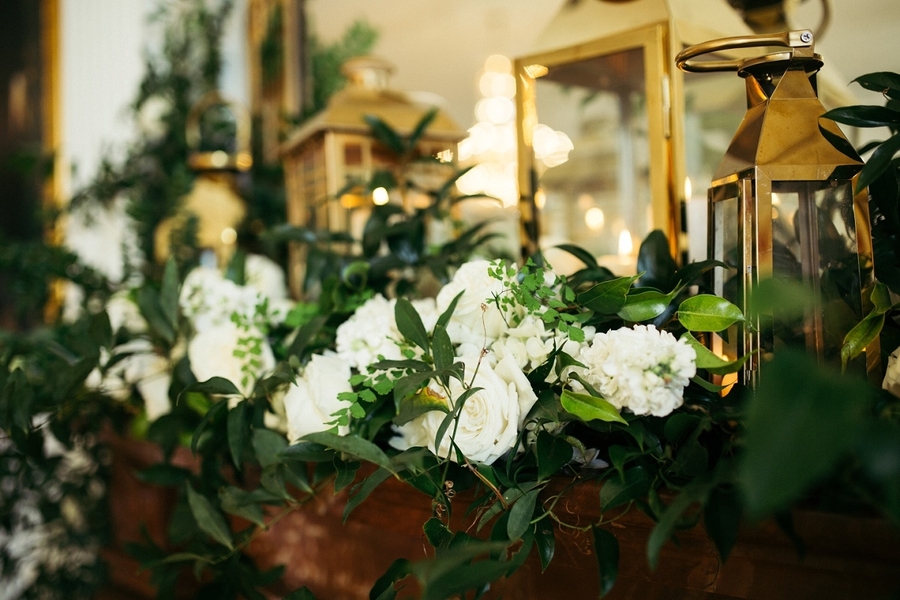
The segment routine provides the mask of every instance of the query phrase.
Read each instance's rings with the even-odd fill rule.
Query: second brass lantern
[[[709,194],[709,257],[728,263],[732,270],[716,269],[713,281],[714,291],[747,311],[751,290],[763,280],[771,278],[800,282],[811,292],[815,302],[800,320],[777,314],[761,315],[753,327],[732,326],[726,334],[712,336],[713,351],[732,359],[751,354],[742,376],[748,384],[757,381],[759,365],[782,346],[802,346],[825,362],[841,362],[841,345],[846,334],[869,310],[869,296],[874,283],[873,257],[866,189],[855,190],[862,161],[834,122],[819,118],[826,112],[816,95],[816,74],[823,62],[814,51],[812,31],[801,31],[721,39],[687,48],[675,59],[680,68],[692,72],[735,71],[745,80],[748,110],[713,178]],[[697,60],[700,56],[717,51],[753,47],[779,47],[787,50],[743,60]],[[878,369],[878,341],[874,341],[855,368],[873,375]]]

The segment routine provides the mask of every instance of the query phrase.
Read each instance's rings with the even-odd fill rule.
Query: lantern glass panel
[[[739,199],[736,193],[712,204],[716,236],[713,240],[713,258],[734,267],[733,269],[712,269],[713,287],[716,294],[740,306],[740,296],[742,289],[742,283],[740,278],[742,245],[739,225],[740,221]],[[713,351],[733,361],[739,356],[738,339],[738,325],[734,325],[721,335],[714,336]],[[738,186],[729,186],[736,192]]]
[[[632,252],[632,240],[640,240],[650,231],[653,220],[652,215],[649,160],[649,129],[644,64],[644,49],[639,47],[549,67],[548,73],[535,81],[537,120],[541,125],[535,129],[533,143],[543,199],[541,231],[544,245],[566,241],[582,246],[596,256],[628,254]],[[565,134],[574,146],[564,163],[550,149],[554,142],[564,143],[557,132]]]

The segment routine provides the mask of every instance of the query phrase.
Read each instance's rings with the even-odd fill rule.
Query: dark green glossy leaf
[[[394,561],[384,574],[376,581],[369,595],[370,600],[392,600],[397,596],[394,587],[395,583],[411,574],[410,565],[412,564],[406,559],[401,558]]]
[[[441,327],[446,328],[450,320],[460,298],[465,292],[464,290],[458,293],[453,299],[450,303],[447,308],[439,317],[437,321],[436,325]]]
[[[287,441],[283,434],[261,427],[253,428],[252,437],[252,445],[258,462],[264,468],[277,463],[281,462],[282,453],[286,451],[287,447]]]
[[[195,382],[185,387],[181,394],[193,392],[231,396],[241,396],[242,394],[232,382],[225,378],[216,376],[202,382]]]
[[[233,548],[231,532],[221,514],[214,508],[207,498],[194,490],[190,484],[186,484],[185,488],[187,492],[188,502],[191,512],[200,529],[216,541],[225,546],[230,550]]]
[[[687,299],[679,306],[677,314],[679,320],[684,327],[690,331],[697,331],[716,332],[724,330],[735,323],[744,321],[744,316],[739,308],[727,300],[718,296],[701,294]]]
[[[612,477],[604,482],[600,491],[601,510],[606,511],[629,502],[643,498],[649,492],[651,481],[643,466],[635,466],[625,471],[623,478]]]
[[[668,238],[661,230],[653,230],[642,242],[638,253],[637,272],[642,274],[640,278],[640,285],[646,287],[654,287],[660,289],[666,289],[673,284],[677,266],[671,254]]]
[[[573,453],[573,449],[571,445],[563,439],[557,436],[541,431],[538,435],[535,448],[538,464],[538,478],[543,481],[556,473],[572,460]]]
[[[396,474],[394,467],[387,455],[376,445],[369,441],[361,438],[349,436],[342,436],[327,432],[319,432],[305,435],[303,439],[329,447],[360,459],[365,460],[385,469],[393,474]]]
[[[299,442],[285,448],[279,452],[279,457],[288,460],[307,462],[324,462],[333,460],[335,455],[333,451],[322,445],[309,442]],[[259,449],[256,454],[259,456]]]
[[[568,412],[586,422],[593,420],[599,420],[609,422],[618,422],[627,425],[627,421],[621,417],[618,410],[614,406],[604,399],[585,394],[578,393],[567,390],[563,390],[560,398],[562,406]]]
[[[445,369],[449,367],[453,364],[455,356],[453,345],[445,328],[441,326],[435,326],[433,334],[433,350],[435,366],[436,370]],[[448,379],[444,379],[444,384],[447,385]]]
[[[159,298],[155,292],[148,286],[141,286],[137,292],[137,302],[141,313],[147,321],[153,331],[162,339],[169,344],[173,343],[175,338],[175,329],[163,313],[159,302]]]
[[[435,517],[431,517],[423,526],[423,530],[429,543],[436,549],[441,550],[449,547],[453,537],[453,534],[441,520]]]
[[[588,268],[595,269],[599,267],[595,258],[591,253],[577,245],[569,244],[560,244],[555,246],[555,247],[571,254],[583,262]]]
[[[423,586],[422,600],[444,600],[455,595],[471,590],[477,590],[490,583],[506,575],[509,568],[509,563],[505,561],[487,560],[482,560],[477,562],[460,566],[427,582]]]
[[[605,529],[595,526],[591,526],[594,542],[594,549],[597,561],[598,567],[600,586],[600,598],[611,591],[617,579],[619,566],[619,547],[618,542],[614,535]]]
[[[854,105],[856,106],[843,107],[830,110],[823,114],[822,118],[830,119],[837,122],[857,127],[873,127],[888,126],[900,124],[900,113],[885,107],[880,106],[862,105]]]
[[[736,489],[718,487],[712,490],[704,506],[704,523],[707,533],[715,544],[720,556],[723,561],[727,559],[735,543],[743,509]]]
[[[785,348],[761,369],[759,386],[747,409],[745,448],[740,474],[748,515],[759,518],[788,506],[830,471],[849,451],[865,422],[871,391],[865,383],[819,366],[813,358]]]
[[[897,152],[900,151],[900,133],[892,136],[878,147],[871,155],[861,172],[856,185],[857,192],[870,185],[891,165],[891,162]]]
[[[398,298],[395,307],[395,318],[398,329],[404,337],[417,345],[424,351],[426,355],[430,355],[430,348],[428,334],[418,313],[411,303],[406,298]]]
[[[628,293],[637,276],[621,277],[599,283],[588,290],[577,295],[576,299],[578,303],[598,313],[610,315],[619,312],[625,305]]]
[[[892,72],[873,72],[857,77],[851,81],[857,83],[865,89],[886,94],[889,98],[900,99],[900,74]]]
[[[687,286],[691,285],[698,278],[713,268],[719,268],[730,269],[729,265],[721,261],[709,259],[688,264],[677,271],[676,276],[680,285]]]
[[[262,506],[251,499],[246,491],[230,486],[219,488],[219,498],[220,504],[223,510],[228,513],[245,519],[261,527],[265,525],[264,516]]]
[[[176,263],[174,258],[170,257],[166,263],[159,298],[159,303],[162,314],[173,330],[177,330],[178,326],[178,309],[179,287],[179,280]]]
[[[191,441],[191,450],[195,455],[197,451],[197,445],[203,432],[210,423],[217,418],[219,414],[227,413],[227,402],[215,402],[195,429]]]
[[[322,328],[328,320],[328,315],[318,315],[300,327],[288,351],[288,356],[303,356],[305,350],[315,336]]]
[[[227,432],[228,444],[234,465],[240,470],[244,449],[250,434],[248,416],[250,413],[250,408],[249,403],[245,400],[241,400],[237,405],[228,412],[227,419]]]
[[[555,532],[553,524],[549,518],[545,518],[537,523],[535,529],[535,541],[541,563],[542,572],[546,571],[555,554]]]

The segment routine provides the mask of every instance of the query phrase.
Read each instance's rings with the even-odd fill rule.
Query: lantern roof
[[[669,21],[675,33],[674,43],[679,46],[695,44],[710,39],[726,36],[753,34],[752,30],[724,0],[580,0],[565,3],[535,43],[534,53],[546,52],[587,42],[646,26]]]
[[[302,144],[320,132],[333,131],[348,133],[368,134],[371,130],[364,119],[364,115],[374,115],[386,122],[399,133],[405,135],[411,133],[423,116],[432,107],[415,99],[409,94],[388,88],[388,79],[393,70],[393,65],[387,61],[376,57],[364,56],[348,60],[341,69],[348,81],[347,85],[331,97],[326,107],[289,136],[282,149],[286,151]],[[440,109],[425,134],[426,139],[458,142],[467,135],[444,110]]]
[[[834,121],[818,119],[826,110],[817,97],[808,73],[801,67],[787,70],[769,96],[756,78],[750,75],[746,77],[749,103],[751,104],[713,178],[715,182],[755,167],[770,170],[769,177],[803,180],[823,180],[829,178],[836,168],[843,166],[862,166],[861,160]],[[840,151],[822,133],[823,128],[836,140],[843,140],[844,151]]]

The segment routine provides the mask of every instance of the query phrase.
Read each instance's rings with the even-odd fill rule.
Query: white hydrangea
[[[378,293],[360,306],[348,320],[338,326],[336,333],[336,353],[352,367],[362,372],[382,356],[388,360],[402,360],[403,339],[397,327],[394,315],[396,303],[395,299],[388,300]],[[419,314],[427,331],[432,331],[438,317],[433,299],[424,299],[412,301],[413,306]]]
[[[223,277],[216,268],[204,267],[197,267],[188,274],[183,284],[179,300],[182,313],[192,324],[195,331],[200,333],[230,321],[235,314],[245,321],[253,323],[258,315],[258,308],[264,301],[259,291],[249,286],[241,286]]]
[[[683,390],[696,372],[696,353],[684,340],[678,340],[670,333],[658,330],[652,325],[637,325],[632,328],[622,328],[605,333],[597,334],[590,345],[582,349],[579,360],[586,365],[582,375],[605,399],[618,408],[626,408],[637,415],[666,416],[683,403]]]
[[[244,271],[246,285],[255,289],[264,297],[272,301],[286,299],[288,295],[284,272],[278,264],[265,256],[256,254],[248,254],[245,260]]]

